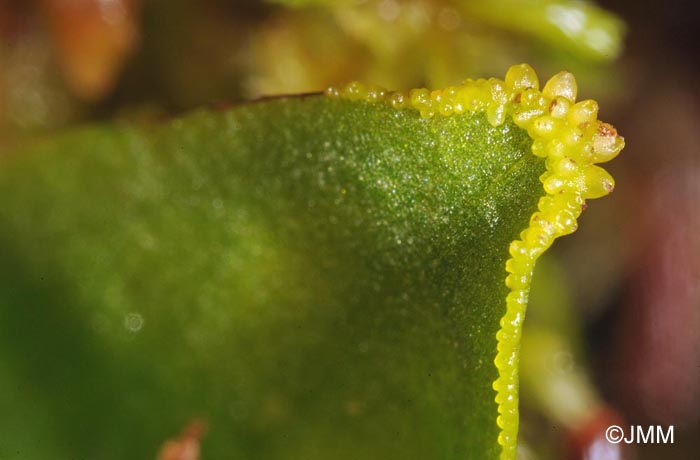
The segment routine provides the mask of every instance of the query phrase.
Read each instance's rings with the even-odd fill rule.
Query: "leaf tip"
[[[386,91],[382,88],[353,82],[343,86],[330,88],[325,92],[329,97],[374,103],[382,102],[394,108],[416,111],[424,118],[483,112],[492,126],[501,125],[509,116],[519,128],[527,131],[532,140],[532,153],[545,159],[546,172],[540,177],[544,194],[540,199],[527,227],[510,246],[510,257],[506,262],[507,275],[505,282],[509,290],[506,300],[506,310],[497,333],[497,354],[494,360],[499,376],[493,384],[498,411],[497,423],[501,431],[497,440],[502,447],[501,460],[514,460],[516,451],[518,428],[518,368],[521,333],[534,265],[541,254],[548,249],[556,238],[572,233],[577,229],[579,216],[586,207],[586,200],[602,197],[614,191],[614,181],[608,172],[595,164],[612,160],[624,148],[624,140],[612,125],[598,120],[598,105],[593,99],[576,102],[579,87],[573,74],[564,70],[551,77],[540,92],[538,76],[529,64],[519,64],[510,67],[503,80],[494,78],[463,81],[461,85],[431,91],[424,88],[414,89],[407,93]]]

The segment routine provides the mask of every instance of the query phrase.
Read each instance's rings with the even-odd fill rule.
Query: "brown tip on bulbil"
[[[606,180],[604,181],[603,182],[603,186],[605,190],[609,193],[612,193],[614,189],[614,184],[611,182]]]
[[[614,126],[610,125],[610,124],[605,122],[601,122],[598,127],[598,135],[608,137],[614,137],[618,135],[617,131]]]

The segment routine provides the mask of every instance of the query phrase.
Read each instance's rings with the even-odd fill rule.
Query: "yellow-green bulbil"
[[[502,448],[501,460],[515,459],[518,428],[518,367],[521,331],[527,304],[530,284],[535,261],[558,237],[574,232],[577,227],[577,220],[585,206],[585,200],[602,197],[613,191],[614,179],[597,164],[612,160],[624,148],[624,140],[611,125],[597,119],[598,105],[593,99],[576,102],[577,84],[573,75],[564,71],[554,75],[540,91],[538,76],[528,64],[511,66],[503,80],[494,78],[463,81],[462,85],[449,87],[442,90],[414,89],[408,92],[391,92],[379,87],[353,82],[341,87],[331,87],[325,92],[328,96],[385,103],[397,109],[418,110],[422,117],[446,116],[468,112],[484,112],[493,126],[502,125],[509,116],[517,126],[527,131],[532,140],[532,154],[545,158],[546,171],[540,178],[545,193],[538,202],[538,211],[531,216],[529,225],[509,247],[510,257],[506,263],[507,276],[505,281],[510,291],[506,298],[506,311],[500,322],[501,327],[497,334],[497,354],[494,362],[500,375],[494,383],[499,414],[497,422],[501,430],[498,441]]]

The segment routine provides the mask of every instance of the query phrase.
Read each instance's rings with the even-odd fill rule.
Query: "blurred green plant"
[[[500,0],[487,2],[467,0],[378,0],[329,2],[322,0],[276,0],[281,4],[294,7],[275,14],[253,34],[254,57],[248,89],[254,94],[311,91],[349,78],[373,82],[391,88],[402,88],[423,85],[441,87],[453,84],[464,76],[500,73],[515,61],[534,61],[551,72],[565,67],[598,80],[595,64],[613,61],[620,53],[624,24],[612,14],[590,3],[573,0]],[[608,85],[611,72],[606,68]]]

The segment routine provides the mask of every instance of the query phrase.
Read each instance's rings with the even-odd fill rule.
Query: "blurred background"
[[[618,183],[613,197],[591,204],[576,235],[562,240],[538,267],[523,346],[521,459],[697,459],[700,446],[700,88],[696,81],[700,66],[700,5],[690,0],[658,2],[611,0],[594,3],[569,0],[246,0],[0,0],[0,154],[26,139],[82,123],[106,119],[157,120],[196,107],[234,103],[273,94],[320,91],[332,84],[358,79],[394,89],[447,86],[468,77],[503,76],[510,64],[529,62],[544,80],[562,68],[572,71],[578,79],[580,97],[599,100],[602,119],[613,123],[628,141],[624,153],[609,166]],[[610,423],[675,425],[674,445],[640,445],[626,451],[601,448],[601,437]]]

